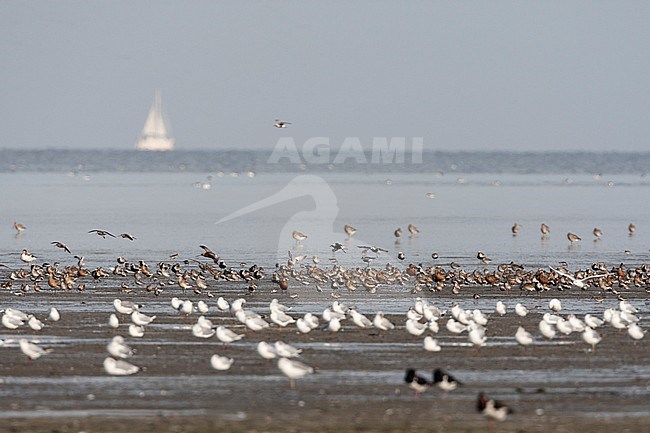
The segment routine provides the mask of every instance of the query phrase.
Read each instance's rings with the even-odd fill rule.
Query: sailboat
[[[156,91],[154,101],[150,109],[143,129],[140,137],[136,143],[136,149],[148,151],[168,151],[173,150],[174,146],[175,140],[169,136],[169,132],[168,122],[166,122],[162,104],[162,99],[160,91]]]

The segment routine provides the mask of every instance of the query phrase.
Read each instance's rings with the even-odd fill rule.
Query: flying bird
[[[68,253],[71,254],[71,252],[68,247],[64,244],[60,242],[54,241],[56,242],[51,242],[52,245],[54,245],[58,248],[62,249]]]
[[[130,241],[134,241],[136,238],[133,236],[127,233],[123,233],[119,235],[119,237],[130,240]]]
[[[362,253],[364,254],[368,252],[369,251],[373,253],[377,254],[380,252],[388,252],[388,250],[378,247],[372,246],[358,245],[357,247],[364,250]]]
[[[89,233],[95,233],[99,236],[105,239],[107,235],[108,236],[115,238],[116,236],[111,233],[107,231],[98,229],[95,229],[88,232]]]
[[[549,268],[560,276],[567,278],[571,281],[573,286],[580,289],[584,289],[586,286],[585,282],[591,279],[604,277],[608,274],[603,274],[593,275],[580,279],[577,278],[572,275],[566,273],[558,270],[552,267]]]
[[[279,119],[275,119],[275,121],[274,126],[277,128],[286,128],[288,124],[289,126],[291,123],[292,122],[283,121]]]

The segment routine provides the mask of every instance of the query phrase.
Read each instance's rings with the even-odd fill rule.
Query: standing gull
[[[295,380],[310,374],[314,374],[314,369],[311,367],[301,362],[294,360],[286,358],[280,358],[278,362],[278,367],[281,371],[285,375],[290,378],[291,389],[295,389]]]

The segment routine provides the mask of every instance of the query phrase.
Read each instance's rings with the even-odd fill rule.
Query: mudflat
[[[188,432],[343,432],[468,432],[488,429],[488,422],[475,408],[479,391],[509,405],[515,412],[493,429],[506,432],[578,431],[601,432],[644,432],[650,422],[650,352],[647,338],[635,342],[625,333],[606,324],[597,329],[603,340],[592,350],[578,332],[548,340],[539,335],[538,325],[552,297],[562,300],[563,308],[559,315],[591,313],[600,317],[605,309],[619,305],[615,295],[595,300],[589,291],[572,290],[532,294],[479,287],[465,289],[459,294],[412,293],[398,287],[378,293],[342,292],[338,300],[371,317],[381,308],[397,327],[391,331],[359,328],[346,318],[339,333],[317,329],[302,335],[293,324],[281,330],[274,325],[258,333],[248,330],[228,312],[217,311],[215,299],[189,293],[169,293],[156,297],[145,291],[127,294],[109,283],[83,292],[45,291],[18,297],[7,291],[0,292],[1,305],[34,314],[47,325],[38,333],[24,326],[15,330],[3,329],[0,338],[0,432],[152,432],[163,431]],[[465,334],[453,335],[444,326],[449,315],[440,319],[440,331],[417,337],[405,332],[405,313],[418,296],[446,311],[456,301],[465,309],[481,309],[488,317],[486,346],[473,347]],[[287,293],[274,293],[263,288],[250,295],[243,286],[233,285],[213,293],[231,300],[243,296],[247,301],[245,307],[267,317],[269,301],[276,296],[295,319],[308,311],[319,315],[333,300],[329,294],[292,286]],[[173,295],[196,302],[201,298],[211,307],[205,317],[246,336],[242,340],[226,345],[215,339],[194,338],[190,330],[200,314],[181,315],[168,303]],[[294,390],[275,362],[262,359],[256,351],[257,342],[280,340],[303,350],[298,360],[315,368],[315,374],[298,379]],[[141,339],[128,336],[129,316],[121,317],[117,331],[107,326],[115,297],[142,304],[141,312],[157,316]],[[102,366],[109,340],[119,333],[136,352],[128,361],[142,368],[137,374],[124,377],[108,376]],[[432,386],[418,398],[404,382],[404,370],[411,367],[430,380],[433,368],[444,368],[464,384],[448,394]],[[647,327],[648,299],[644,289],[630,289],[623,295],[639,309],[640,326]],[[53,351],[32,362],[17,348],[19,338],[26,338]],[[235,359],[229,371],[213,370],[209,359],[215,353]],[[523,348],[513,338],[520,325],[533,334],[534,344]],[[421,341],[425,335],[433,335],[443,349],[439,352],[425,352]],[[61,312],[61,321],[51,323],[44,318],[52,305]],[[531,312],[525,317],[518,317],[512,309],[517,302],[526,305]],[[501,300],[509,307],[505,316],[493,314],[495,301]]]

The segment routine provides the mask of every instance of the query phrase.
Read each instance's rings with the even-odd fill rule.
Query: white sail
[[[160,92],[156,90],[154,101],[150,109],[143,129],[140,137],[136,144],[136,149],[140,150],[159,151],[166,151],[173,150],[175,140],[169,136],[168,128],[163,111],[162,100]]]

